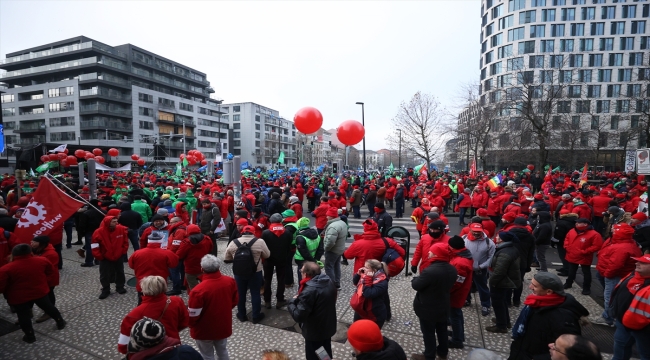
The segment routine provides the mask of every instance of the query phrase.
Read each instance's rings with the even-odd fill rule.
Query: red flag
[[[472,161],[470,168],[470,170],[469,174],[470,178],[476,178],[477,176],[476,162],[476,158],[473,158]]]
[[[84,203],[71,197],[54,185],[50,179],[46,177],[42,177],[33,196],[16,226],[14,234],[17,236],[19,243],[30,243],[35,236],[44,235],[48,235],[54,228],[58,227],[81,207]]]
[[[583,184],[587,183],[588,179],[588,173],[587,175],[588,169],[588,163],[586,162],[583,168],[583,170],[580,179],[579,185],[581,188]]]
[[[547,166],[549,167],[547,172],[546,177],[548,177],[549,180],[552,179],[552,168],[550,164]]]

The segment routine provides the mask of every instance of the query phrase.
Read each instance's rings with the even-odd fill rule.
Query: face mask
[[[581,230],[581,231],[585,230],[588,226],[588,224],[582,223],[578,223],[580,224],[576,224],[575,226],[577,230]]]
[[[208,209],[212,206],[209,204],[204,204],[203,207],[204,209]]]
[[[442,234],[442,232],[438,231],[429,231],[428,234],[434,238],[439,238]]]
[[[377,207],[374,207],[374,211],[377,213],[379,213],[383,210]]]

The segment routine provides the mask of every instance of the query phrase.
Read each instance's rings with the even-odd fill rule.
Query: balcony
[[[130,124],[126,124],[115,120],[101,119],[95,120],[80,120],[80,129],[85,130],[99,129],[102,130],[110,129],[113,130],[130,132],[133,131],[133,126]]]
[[[166,118],[158,116],[155,116],[159,123],[160,122],[168,124],[177,124],[181,125],[185,124],[185,126],[190,127],[196,127],[196,122],[194,121],[185,120],[185,121],[178,119],[170,120]]]
[[[104,88],[99,88],[95,87],[95,88],[84,90],[80,90],[79,94],[81,98],[82,97],[86,97],[95,96],[101,97],[118,100],[130,103],[132,102],[131,95],[124,94],[118,91],[113,90]]]
[[[31,145],[45,143],[46,141],[45,135],[41,135],[43,136],[31,136],[27,138],[22,138],[22,136],[19,140],[19,144],[22,145],[26,145],[24,144]]]
[[[85,42],[87,43],[76,44],[53,49],[50,49],[32,53],[22,55],[4,59],[0,60],[0,65],[10,64],[11,63],[40,58],[44,57],[63,53],[92,48],[93,46],[92,42]]]
[[[22,122],[16,123],[14,129],[13,128],[14,133],[40,133],[45,134],[46,130],[46,126],[44,122],[36,122],[38,123],[30,122]]]
[[[130,109],[122,108],[114,106],[108,104],[100,103],[101,104],[96,104],[80,105],[80,114],[94,113],[98,112],[127,117],[132,117],[132,110]]]
[[[131,86],[131,82],[127,80],[107,74],[98,75],[95,71],[95,73],[83,74],[78,77],[79,82],[88,81],[94,81],[99,80],[106,81],[111,83],[129,87]]]
[[[171,147],[169,148],[176,149],[183,149],[183,141],[176,141],[163,140],[160,145]],[[187,140],[186,145],[185,144],[186,149],[193,149],[194,147],[194,141],[190,140]]]
[[[3,74],[0,74],[0,78],[6,78],[37,73],[49,71],[58,70],[90,64],[97,63],[97,57],[91,57],[83,59],[70,61],[59,63],[40,66],[24,69],[12,71],[9,71]]]

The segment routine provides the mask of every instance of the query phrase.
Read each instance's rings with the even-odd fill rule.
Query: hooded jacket
[[[490,288],[515,289],[520,287],[522,282],[520,270],[520,255],[514,243],[519,241],[517,239],[512,242],[503,242],[497,245],[494,256],[490,264],[490,276],[488,282]]]
[[[119,224],[124,226],[132,230],[138,230],[143,223],[142,218],[140,214],[132,210],[130,203],[121,203],[120,208],[121,212],[118,221]]]
[[[201,282],[191,290],[188,302],[190,334],[193,339],[202,340],[219,340],[227,338],[232,335],[232,310],[237,304],[239,298],[235,280],[231,277],[222,275],[220,271],[213,273],[207,273],[203,274]],[[219,326],[215,326],[215,322],[219,322]]]
[[[413,301],[413,307],[416,315],[420,318],[436,322],[445,322],[448,320],[450,305],[450,291],[457,279],[457,271],[450,263],[442,261],[435,261],[422,272],[421,275],[412,279],[411,284],[412,288],[417,291],[416,295]]]
[[[584,232],[578,232],[576,228],[569,231],[565,239],[564,246],[566,250],[565,260],[571,263],[583,265],[591,265],[593,261],[593,254],[602,247],[603,241],[601,236],[590,224]]]
[[[553,228],[551,222],[551,214],[547,211],[538,211],[538,221],[537,225],[533,231],[533,235],[535,238],[535,245],[551,245],[551,240]]]
[[[576,220],[578,219],[578,215],[574,213],[569,213],[567,214],[560,215],[556,222],[555,230],[553,236],[553,237],[558,240],[559,245],[563,246],[565,239],[567,235],[570,230],[574,229]]]
[[[140,237],[139,244],[141,249],[147,247],[148,240],[148,236],[154,231],[162,230],[169,231],[168,219],[161,215],[155,214],[151,219],[150,225],[145,229]],[[163,225],[157,228],[153,225],[155,220],[162,220],[164,221]]]
[[[338,217],[328,221],[324,232],[325,234],[323,241],[324,250],[335,254],[340,255],[345,251],[345,246],[348,235],[348,228],[347,224]]]
[[[210,231],[214,232],[219,225],[222,219],[220,209],[213,204],[207,209],[203,208],[201,213],[200,222],[200,228],[202,233],[207,235]]]
[[[201,274],[202,270],[201,269],[200,262],[203,256],[211,253],[213,248],[213,244],[210,237],[201,233],[200,229],[197,225],[193,224],[187,227],[187,233],[188,237],[183,240],[176,254],[180,260],[184,260],[185,273],[190,274]]]
[[[152,211],[148,203],[144,200],[136,200],[131,206],[132,210],[140,214],[142,219],[142,223],[147,222],[152,215]]]
[[[515,225],[508,230],[519,238],[519,243],[514,243],[514,247],[519,251],[520,259],[520,271],[524,273],[531,271],[530,266],[533,261],[533,257],[535,249],[535,238],[531,233],[526,227],[522,226]]]
[[[184,223],[189,224],[190,222],[190,217],[188,211],[183,208],[187,205],[183,202],[178,202],[175,205],[174,217],[180,217],[183,221]]]
[[[110,231],[110,223],[114,217],[112,216],[106,216],[102,222],[101,226],[93,233],[91,247],[94,258],[100,261],[104,260],[113,261],[117,261],[121,259],[122,255],[126,254],[129,248],[128,229],[124,226],[117,224],[114,230]]]
[[[364,352],[355,356],[357,360],[406,360],[407,357],[402,347],[396,342],[391,340],[386,337],[383,337],[384,346],[380,350],[368,352]]]
[[[304,339],[308,341],[316,341],[329,340],[336,332],[337,324],[336,305],[337,293],[336,286],[325,273],[322,272],[306,282],[303,289],[296,298],[291,300],[287,308],[294,321],[299,322]]]
[[[54,272],[54,267],[47,258],[30,255],[18,256],[14,257],[12,262],[0,267],[0,291],[6,299],[9,305],[15,305],[38,299],[46,296],[54,285],[49,282]]]
[[[354,241],[343,254],[343,257],[347,259],[355,259],[353,270],[353,274],[357,272],[359,268],[363,267],[366,261],[372,259],[381,260],[384,254],[387,250],[380,234],[377,230],[369,230],[371,231],[366,231],[362,234],[355,234]],[[389,247],[397,251],[402,257],[405,256],[405,250],[400,246],[391,238],[385,238],[389,245]]]
[[[637,225],[633,228],[635,229],[634,233],[633,238],[644,250],[650,248],[650,219],[648,219]]]
[[[473,271],[483,270],[487,270],[495,252],[495,243],[491,240],[483,233],[481,238],[474,238],[471,232],[462,237],[465,241],[465,247],[469,250],[472,255],[473,261]]]
[[[473,261],[471,253],[465,248],[457,250],[455,249],[450,249],[452,256],[450,263],[457,270],[457,278],[450,292],[450,300],[451,308],[460,309],[464,306],[468,294],[471,289],[473,274]]]
[[[448,243],[450,237],[443,232],[439,238],[434,238],[428,234],[422,236],[419,241],[417,245],[411,261],[411,266],[419,266],[421,272],[430,265],[431,261],[428,257],[428,253],[430,248],[436,243],[441,242]]]
[[[291,232],[286,230],[282,224],[275,223],[271,223],[267,229],[263,231],[261,237],[265,242],[270,252],[270,257],[266,260],[276,264],[285,264],[290,254],[290,250],[293,239],[293,236]]]
[[[308,248],[306,239],[314,240],[320,237],[316,229],[310,228],[305,229],[300,229],[296,237],[296,244],[297,250],[296,255],[300,254],[305,261],[315,261],[320,259],[324,252],[323,243],[322,239],[320,239],[318,246],[313,255]]]
[[[187,227],[183,221],[179,221],[169,225],[169,236],[168,245],[167,249],[177,254],[177,252],[182,242],[187,236]]]
[[[179,259],[177,255],[170,251],[161,248],[161,243],[149,243],[144,247],[134,252],[130,257],[128,261],[129,267],[133,269],[137,280],[136,287],[137,291],[141,292],[140,282],[145,276],[155,275],[163,277],[165,280],[169,275],[169,269],[177,267]]]
[[[635,261],[630,257],[638,257],[642,256],[641,250],[632,238],[632,234],[627,232],[615,231],[611,237],[604,242],[598,253],[598,262],[596,266],[597,271],[605,278],[620,278],[624,277],[635,269]]]
[[[326,213],[330,206],[327,202],[323,202],[314,210],[312,214],[316,219],[316,228],[319,229],[324,229],[327,223],[327,218]]]

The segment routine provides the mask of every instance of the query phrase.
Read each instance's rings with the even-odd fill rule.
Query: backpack
[[[420,219],[420,224],[424,225],[425,222],[428,215],[430,211],[426,211],[424,208],[420,207],[423,210],[423,214]]]
[[[386,247],[386,250],[382,258],[382,262],[384,262],[387,266],[386,270],[389,276],[392,277],[397,275],[404,269],[405,263],[404,259],[400,255],[395,249],[391,248],[389,244],[383,236],[382,239]]]
[[[314,194],[316,197],[320,197],[322,195],[322,191],[318,188],[314,188]]]
[[[233,241],[237,247],[235,254],[233,258],[233,274],[240,276],[251,276],[257,272],[257,268],[259,261],[259,259],[257,263],[254,260],[252,249],[252,245],[256,242],[257,238],[253,238],[252,240],[247,243],[241,244],[238,239],[234,239]]]

